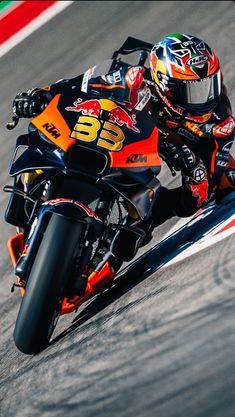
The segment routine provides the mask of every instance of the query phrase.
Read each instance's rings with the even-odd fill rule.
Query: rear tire
[[[22,300],[14,331],[14,340],[17,348],[22,352],[26,354],[35,354],[41,351],[47,346],[59,316],[60,310],[60,302],[63,297],[65,287],[68,281],[72,266],[72,260],[74,251],[83,229],[83,225],[66,217],[54,214],[50,220],[45,233],[43,237],[37,254],[27,283],[25,295]]]

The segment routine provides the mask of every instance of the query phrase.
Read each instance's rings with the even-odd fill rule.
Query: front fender
[[[49,200],[43,203],[40,207],[34,220],[35,226],[32,225],[32,231],[30,231],[29,238],[30,240],[34,232],[35,227],[37,224],[44,223],[44,218],[48,218],[53,214],[55,214],[67,217],[84,224],[89,225],[93,236],[93,239],[96,240],[97,236],[100,232],[101,228],[103,227],[103,223],[96,213],[86,205],[81,202],[72,199],[66,198],[54,198],[56,199]]]
[[[23,254],[24,258],[24,262],[19,262],[15,269],[15,275],[26,278],[28,277],[36,255],[49,220],[52,215],[63,216],[84,224],[84,232],[86,232],[86,241],[88,241],[91,245],[103,231],[104,225],[100,218],[87,206],[82,203],[81,202],[66,198],[56,198],[58,199],[49,200],[43,203],[40,207],[33,222],[28,236],[25,245]],[[23,265],[23,269],[21,271],[21,265]]]

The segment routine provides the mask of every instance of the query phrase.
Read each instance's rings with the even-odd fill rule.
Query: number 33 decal
[[[110,122],[106,121],[103,123],[96,118],[89,116],[80,116],[71,134],[71,137],[83,141],[87,142],[91,142],[97,140],[97,145],[102,147],[111,151],[118,151],[122,149],[122,143],[125,138],[123,131],[116,125]]]

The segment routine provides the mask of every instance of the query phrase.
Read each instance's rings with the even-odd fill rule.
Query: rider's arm
[[[200,163],[200,166],[204,166],[202,161],[184,142],[182,137],[176,133],[165,128],[159,127],[159,154],[163,159],[177,171],[181,171],[181,173],[189,176]]]
[[[184,185],[197,200],[197,207],[201,207],[203,203],[209,201],[213,191],[208,180],[207,170],[201,158],[198,157],[188,146],[184,144],[180,136],[173,132],[165,132],[160,130],[159,147],[159,155],[170,165],[176,170],[181,172],[182,178],[182,182]]]
[[[25,93],[21,93],[16,96],[13,103],[13,112],[20,117],[25,117],[29,118],[35,116],[45,109],[46,106],[55,95],[61,93],[66,86],[72,86],[81,83],[82,91],[86,92],[91,96],[114,99],[117,102],[121,103],[130,107],[134,107],[138,101],[138,90],[144,82],[144,74],[145,70],[143,67],[133,66],[114,60],[110,60],[106,62],[89,69],[84,73],[72,79],[62,79],[49,86],[38,87],[30,89]]]
[[[62,92],[62,90],[71,80],[67,79],[63,79],[56,82],[50,86],[44,86],[40,87],[32,88],[25,92],[17,94],[13,102],[13,113],[17,115],[18,117],[22,118],[30,118],[35,116],[41,113],[55,95]]]
[[[227,89],[223,84],[222,89],[221,100],[217,110],[216,115],[219,119],[212,129],[212,138],[214,142],[214,151],[211,156],[210,173],[210,177],[213,183],[216,187],[218,185],[227,165],[230,151],[234,142],[235,136],[235,126],[234,119],[232,115],[232,110],[230,101],[227,95]]]
[[[214,151],[211,157],[210,172],[210,177],[212,182],[215,187],[220,183],[220,180],[226,169],[228,161],[231,148],[234,142],[234,126],[232,131],[228,136],[222,137],[214,136],[214,140],[215,146]],[[229,131],[234,125],[234,121],[231,116],[228,121],[224,121],[224,125],[216,126],[217,131],[221,134],[220,129],[223,129],[223,126],[226,130],[229,126]]]

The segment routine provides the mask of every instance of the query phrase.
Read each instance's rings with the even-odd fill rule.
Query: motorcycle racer
[[[27,93],[21,93],[16,96],[13,105],[13,111],[19,117],[32,117],[39,114],[56,94],[74,89],[78,84],[83,92],[89,92],[90,97],[99,98],[109,98],[126,107],[129,111],[133,109],[141,111],[149,100],[153,100],[155,112],[151,115],[155,120],[160,132],[159,143],[159,154],[168,164],[181,173],[182,185],[173,189],[162,188],[153,213],[155,227],[173,216],[185,217],[191,215],[215,196],[219,196],[227,190],[235,189],[235,162],[230,152],[234,139],[235,126],[231,106],[223,79],[218,58],[213,50],[201,39],[193,35],[176,33],[169,35],[153,46],[150,55],[149,68],[140,65],[134,66],[118,60],[109,60],[88,70],[84,73],[72,79],[61,80],[47,87],[29,89]],[[24,187],[30,186],[32,177],[24,180]]]

